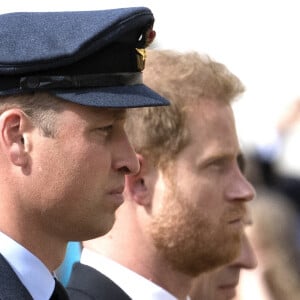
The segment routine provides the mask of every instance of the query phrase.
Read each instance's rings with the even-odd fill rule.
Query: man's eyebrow
[[[114,119],[117,120],[124,120],[126,119],[127,111],[126,109],[114,109],[113,111],[113,115],[112,113]]]
[[[246,166],[246,162],[245,155],[241,152],[240,152],[237,157],[237,162],[240,170],[244,175],[245,173]]]

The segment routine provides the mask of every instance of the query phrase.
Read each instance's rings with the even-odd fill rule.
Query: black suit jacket
[[[129,300],[131,299],[123,290],[107,277],[98,271],[88,266],[76,262],[73,266],[71,276],[69,281],[67,285],[67,291],[71,300]]]
[[[33,298],[17,276],[9,264],[4,257],[0,254],[0,300],[33,300]]]

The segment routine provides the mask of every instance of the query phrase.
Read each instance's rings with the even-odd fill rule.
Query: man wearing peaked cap
[[[16,13],[0,15],[0,216],[0,299],[68,299],[65,291],[53,277],[52,273],[62,262],[68,241],[89,239],[106,233],[113,226],[115,210],[123,203],[124,174],[135,174],[140,168],[124,129],[127,108],[148,106],[167,105],[168,101],[144,85],[142,81],[142,72],[145,62],[145,48],[156,37],[152,27],[154,19],[150,9],[139,7],[99,11],[69,12]]]

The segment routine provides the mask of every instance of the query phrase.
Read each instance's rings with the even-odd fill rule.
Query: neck
[[[53,220],[48,217],[51,221],[45,222],[46,217],[29,209],[24,208],[21,201],[17,201],[18,197],[13,197],[7,192],[5,197],[2,193],[3,198],[0,202],[0,230],[14,240],[24,247],[34,255],[40,259],[49,270],[51,272],[58,268],[64,258],[67,244],[67,240],[58,235],[57,231],[51,229],[49,225]]]
[[[189,292],[191,285],[192,278],[184,274],[173,269],[165,259],[161,258],[158,252],[151,243],[145,239],[145,234],[139,234],[137,230],[131,231],[128,227],[121,231],[116,232],[113,230],[108,234],[100,238],[93,240],[84,243],[84,247],[88,248],[101,254],[115,261],[142,276],[150,280],[173,295],[178,299],[185,299]],[[128,237],[130,237],[130,245],[128,244]]]
[[[50,272],[52,272],[59,267],[62,262],[64,258],[67,244],[67,242],[59,241],[57,237],[51,238],[48,236],[46,236],[24,226],[16,226],[16,224],[12,224],[8,227],[0,223],[0,230],[5,234],[14,240],[25,248],[38,258],[47,267]]]

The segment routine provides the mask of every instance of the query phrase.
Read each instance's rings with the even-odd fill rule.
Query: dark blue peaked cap
[[[154,20],[152,12],[146,7],[132,7],[98,11],[56,12],[40,12],[12,13],[0,15],[0,95],[10,95],[41,91],[45,91],[60,98],[80,104],[101,107],[133,107],[165,105],[169,102],[142,83],[142,71],[145,61],[144,49],[153,37],[152,27]]]

